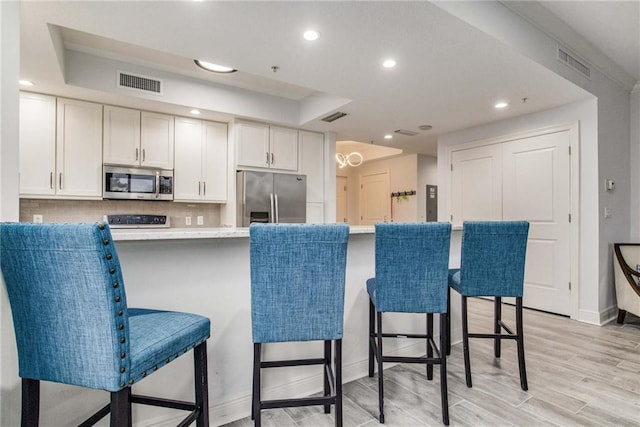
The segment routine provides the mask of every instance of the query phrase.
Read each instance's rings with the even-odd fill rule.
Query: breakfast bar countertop
[[[114,241],[137,241],[160,240],[180,240],[203,239],[249,238],[249,227],[218,227],[216,228],[171,228],[137,229],[133,228],[125,229],[111,229],[112,236]],[[350,226],[350,234],[374,234],[374,226]]]

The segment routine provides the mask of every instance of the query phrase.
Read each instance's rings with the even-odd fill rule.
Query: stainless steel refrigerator
[[[306,175],[248,171],[237,171],[237,226],[248,227],[252,222],[293,223],[306,223]]]

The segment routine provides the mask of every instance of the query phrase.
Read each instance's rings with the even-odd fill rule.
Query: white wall
[[[446,148],[464,143],[501,137],[572,122],[579,121],[580,140],[579,145],[580,167],[580,207],[579,218],[580,224],[579,285],[579,319],[599,324],[600,316],[607,313],[601,313],[598,277],[598,235],[592,231],[598,228],[598,201],[597,197],[598,175],[598,138],[597,101],[593,99],[533,114],[476,127],[440,136],[438,140],[438,149],[439,217],[444,218],[450,211],[449,197],[450,191],[450,171]]]
[[[375,173],[389,171],[390,193],[414,190],[418,193],[414,196],[408,196],[406,200],[393,201],[393,218],[395,222],[413,222],[418,221],[418,198],[419,190],[416,186],[418,182],[418,154],[405,154],[386,158],[366,161],[361,166],[353,168],[347,167],[340,169],[336,167],[336,176],[347,176],[348,182],[348,202],[348,223],[354,225],[359,224],[359,184],[361,176]]]
[[[0,2],[0,197],[0,221],[17,221],[19,208],[18,189],[18,132],[19,90],[18,86],[19,72],[20,20],[20,2]],[[0,354],[0,425],[5,426],[19,425],[20,395],[20,385],[17,375],[17,356],[11,316],[4,281],[0,278]]]
[[[630,120],[631,124],[630,135],[630,157],[631,161],[630,174],[631,187],[630,208],[631,227],[630,234],[630,241],[640,241],[640,81],[631,95],[630,106]]]
[[[557,49],[559,43],[569,48],[587,60],[594,58],[594,63],[601,61],[587,43],[577,43],[578,36],[565,29],[566,39],[559,41],[518,15],[498,1],[476,2],[445,2],[435,3],[453,15],[488,34],[591,93],[597,97],[597,152],[590,151],[580,158],[590,167],[596,166],[597,174],[582,175],[580,202],[581,227],[589,225],[591,233],[598,236],[588,236],[587,240],[597,248],[597,259],[583,260],[581,255],[581,262],[595,263],[598,283],[596,308],[591,307],[593,302],[589,296],[589,310],[598,310],[583,313],[585,319],[595,323],[601,323],[613,318],[615,314],[611,246],[615,241],[627,241],[630,237],[631,192],[638,194],[640,183],[630,181],[631,128],[630,89],[609,77],[612,73],[609,67],[592,67],[589,79],[572,70],[557,60]],[[614,192],[606,193],[603,184],[605,178],[620,179],[620,184]],[[613,208],[613,217],[605,219],[603,213],[605,207]],[[583,241],[581,236],[581,249],[588,251],[587,241]]]

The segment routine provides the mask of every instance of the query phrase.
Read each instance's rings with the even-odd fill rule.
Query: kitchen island
[[[112,230],[124,276],[128,306],[192,312],[211,318],[211,337],[208,342],[209,403],[212,425],[218,425],[248,416],[251,408],[252,363],[253,350],[251,328],[250,293],[249,228],[175,228],[171,229],[124,229]],[[374,276],[375,238],[373,226],[351,226],[347,255],[343,349],[343,382],[347,382],[367,375],[368,341],[368,299],[364,281]],[[42,397],[52,404],[42,408],[42,418],[65,425],[70,422],[69,414],[76,414],[78,423],[108,398],[106,393],[45,383]],[[193,399],[193,357],[190,351],[133,387],[135,393],[156,395],[174,399]],[[301,396],[322,390],[321,367],[311,366],[285,370],[273,369],[263,373],[263,397],[270,398]],[[279,358],[302,358],[322,354],[322,342],[273,344],[266,347],[263,360]],[[134,405],[134,419],[139,426],[164,426],[175,425],[182,412]],[[424,332],[424,316],[389,314],[385,316],[386,329],[407,332]],[[385,352],[401,355],[420,355],[425,353],[425,343],[417,340],[392,340],[385,348]]]

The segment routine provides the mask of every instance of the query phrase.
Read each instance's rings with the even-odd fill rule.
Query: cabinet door
[[[269,126],[264,124],[256,123],[243,123],[235,124],[237,155],[237,165],[251,167],[268,168],[270,159],[269,138]]]
[[[147,112],[141,112],[141,166],[154,167],[165,169],[174,169],[174,116]]]
[[[181,201],[198,201],[201,199],[202,187],[201,170],[202,158],[202,123],[200,120],[177,117],[175,119],[175,150],[174,191],[174,200]]]
[[[203,199],[207,201],[226,202],[227,198],[227,125],[223,123],[209,122],[203,122],[202,170],[203,190]]]
[[[299,131],[300,166],[299,172],[307,176],[307,202],[324,203],[324,135],[319,133],[304,131]]]
[[[58,98],[57,103],[57,147],[56,151],[57,177],[57,194],[60,196],[102,198],[102,105],[81,101]]]
[[[20,154],[20,196],[43,195],[55,195],[55,174],[56,102],[55,97],[28,93],[20,93],[20,102],[19,144]]]
[[[104,106],[103,157],[103,162],[106,164],[137,166],[140,164],[140,127],[141,123],[140,112],[141,111],[111,106]]]
[[[283,128],[272,126],[270,128],[270,147],[271,151],[270,160],[270,167],[276,169],[298,171],[298,131],[295,129]]]

